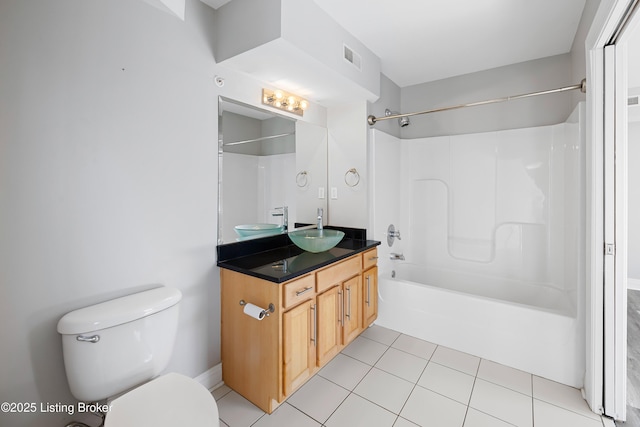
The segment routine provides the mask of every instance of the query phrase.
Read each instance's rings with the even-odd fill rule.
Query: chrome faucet
[[[390,254],[390,259],[393,260],[405,260],[405,258],[403,254],[391,253]]]
[[[318,208],[317,213],[317,229],[319,230],[323,230],[323,210],[322,208]]]
[[[278,207],[273,209],[280,210],[282,210],[282,213],[272,213],[272,216],[282,216],[283,218],[282,224],[285,231],[288,229],[288,206],[284,206],[282,207]]]

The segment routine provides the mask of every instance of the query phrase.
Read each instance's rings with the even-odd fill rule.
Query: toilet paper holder
[[[263,311],[264,315],[268,317],[269,315],[275,311],[275,307],[273,303],[270,303],[267,309],[263,309]],[[246,300],[241,299],[239,302],[240,306],[243,306],[247,304],[245,301]]]

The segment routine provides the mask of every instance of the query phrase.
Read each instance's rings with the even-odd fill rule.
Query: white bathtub
[[[440,271],[408,263],[393,264],[394,278],[391,269],[381,272],[379,279],[379,313],[376,324],[428,341],[487,359],[578,388],[582,387],[584,371],[583,357],[584,349],[584,339],[579,331],[579,323],[569,296],[554,288],[493,279],[477,275],[463,274],[450,271]]]

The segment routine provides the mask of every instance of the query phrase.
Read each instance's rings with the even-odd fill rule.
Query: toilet
[[[58,321],[57,330],[62,336],[64,363],[68,382],[73,396],[81,402],[99,402],[108,399],[104,427],[154,426],[159,427],[184,425],[219,427],[219,417],[217,405],[211,393],[202,385],[189,377],[175,373],[161,374],[170,361],[177,331],[179,304],[182,296],[179,290],[167,287],[160,287],[104,302],[67,313]]]

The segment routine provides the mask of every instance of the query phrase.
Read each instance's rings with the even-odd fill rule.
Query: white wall
[[[571,66],[572,80],[577,82],[586,77],[586,60],[585,41],[597,10],[600,4],[601,0],[586,0],[581,19],[570,51],[571,57]],[[573,90],[572,95],[574,107],[578,102],[586,100],[586,94]]]
[[[222,211],[220,216],[221,222],[220,239],[226,243],[232,242],[238,237],[234,230],[235,225],[262,222],[262,217],[264,213],[260,211],[258,180],[259,168],[258,170],[259,156],[225,152],[222,169],[222,185],[221,190],[225,200],[233,200],[233,203],[223,203]],[[271,223],[276,221],[267,221]]]
[[[194,377],[220,363],[219,276],[216,261],[218,154],[218,95],[260,107],[262,88],[270,86],[215,63],[213,54],[215,11],[198,0],[187,0],[185,22],[142,1],[119,0],[92,2],[81,0],[3,0],[0,4],[0,334],[0,401],[66,403],[74,402],[68,388],[63,365],[61,341],[55,327],[60,317],[70,310],[160,284],[176,287],[184,292],[175,353],[168,369]],[[62,413],[0,414],[0,425],[16,427],[64,424],[74,417]],[[326,127],[326,109],[312,103],[302,120]],[[214,75],[224,79],[224,87],[214,84]]]
[[[302,223],[315,223],[317,218],[317,209],[322,208],[325,214],[325,224],[328,217],[328,193],[327,182],[328,164],[327,160],[328,154],[328,147],[327,128],[298,121],[296,125],[296,161],[294,174],[296,183],[295,192],[295,217],[290,214],[290,218]],[[307,172],[305,176],[297,174]],[[295,226],[292,222],[291,227]]]
[[[402,88],[401,93],[402,112],[406,113],[444,107],[550,89],[576,84],[571,74],[571,54],[564,54],[487,70]],[[441,112],[411,117],[411,125],[401,129],[401,138],[409,138],[463,134],[548,125],[564,122],[575,108],[570,93],[566,92],[494,104]]]
[[[384,75],[381,75],[381,81],[380,98],[374,103],[368,103],[368,108],[367,115],[373,115],[378,118],[385,116],[385,110],[388,109],[394,112],[401,112],[401,88]],[[400,127],[397,119],[377,122],[374,126],[370,126],[371,129],[375,129],[400,138]]]
[[[358,102],[329,108],[327,122],[329,163],[328,168],[329,198],[329,224],[336,226],[366,228],[369,220],[368,211],[368,192],[369,184],[367,150],[368,126],[366,120],[367,107],[366,102]],[[355,168],[360,178],[356,186],[357,179],[353,173],[346,174],[351,168]],[[337,199],[330,193],[334,187],[337,194]]]
[[[55,329],[59,317],[71,310],[158,284],[176,287],[183,293],[177,342],[169,369],[194,377],[219,363],[219,284],[215,265],[217,154],[217,91],[213,83],[214,61],[209,35],[214,11],[197,0],[189,0],[184,22],[141,1],[3,0],[0,4],[0,209],[0,361],[0,402],[73,402],[65,378],[60,337]],[[0,414],[0,426],[62,425],[72,417],[64,413]]]

